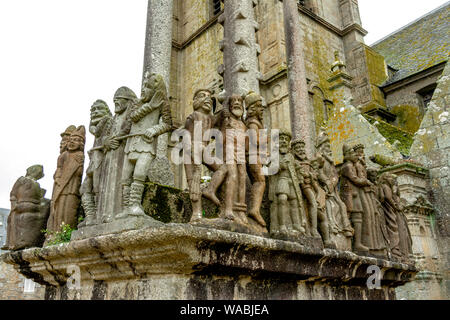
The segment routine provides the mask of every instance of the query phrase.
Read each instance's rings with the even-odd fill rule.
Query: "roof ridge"
[[[432,15],[433,14],[450,5],[450,1],[447,1],[447,2],[429,12],[422,16],[414,20],[406,25],[391,33],[381,39],[370,45],[368,46],[373,47],[387,39],[398,33],[411,26],[427,17]]]

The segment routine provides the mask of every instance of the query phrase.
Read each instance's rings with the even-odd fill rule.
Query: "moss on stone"
[[[410,151],[413,141],[413,135],[410,133],[388,123],[370,116],[364,113],[364,117],[372,124],[376,126],[379,131],[387,140],[390,144],[395,145],[399,152],[405,155],[409,155]],[[395,142],[398,141],[398,143]]]
[[[412,134],[414,134],[420,127],[423,117],[420,110],[419,106],[407,105],[398,105],[391,108],[390,111],[397,116],[398,125],[404,130]]]

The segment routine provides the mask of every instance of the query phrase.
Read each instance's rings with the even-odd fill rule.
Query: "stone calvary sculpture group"
[[[343,146],[344,163],[337,167],[332,159],[330,140],[324,129],[320,130],[316,143],[316,156],[312,159],[308,159],[304,140],[293,139],[290,133],[283,130],[270,142],[278,154],[278,170],[269,176],[265,176],[261,159],[256,155],[257,161],[249,161],[262,142],[264,102],[261,96],[252,91],[243,96],[231,95],[222,101],[222,108],[213,109],[213,93],[208,88],[195,91],[193,102],[193,113],[188,116],[183,129],[193,137],[200,123],[202,141],[190,141],[183,151],[184,166],[192,209],[191,225],[202,228],[216,228],[328,248],[353,252],[407,263],[411,263],[412,243],[395,175],[367,169],[363,145]],[[89,131],[95,138],[93,148],[88,151],[89,165],[82,180],[84,159],[85,127],[70,126],[63,132],[51,201],[44,198],[45,192],[37,181],[43,177],[43,166],[31,166],[25,176],[18,179],[11,192],[11,211],[8,221],[8,231],[5,249],[14,251],[48,244],[54,234],[65,224],[76,230],[71,240],[134,229],[164,225],[145,212],[142,203],[146,181],[152,181],[149,171],[154,170],[160,136],[173,130],[172,115],[165,82],[161,76],[147,72],[144,77],[140,99],[130,88],[120,87],[114,95],[115,110],[112,116],[106,101],[96,100],[91,108]],[[203,153],[211,141],[218,138],[202,134],[216,128],[223,136],[222,150],[214,151],[226,155],[226,163],[207,163],[203,161]],[[220,212],[217,218],[206,218],[204,214],[204,198],[218,207]],[[205,187],[201,177],[211,172],[211,181]],[[246,133],[249,129],[255,131],[257,139],[248,139]],[[268,214],[262,214],[263,203],[268,203]],[[174,181],[157,181],[170,186]],[[43,228],[48,230],[46,237],[42,232]]]

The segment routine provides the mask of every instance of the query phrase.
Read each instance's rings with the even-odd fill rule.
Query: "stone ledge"
[[[79,266],[81,273],[81,281],[109,281],[139,279],[145,279],[152,275],[183,274],[247,275],[256,276],[280,276],[298,280],[317,281],[364,286],[369,275],[365,272],[370,265],[376,265],[383,271],[382,286],[395,287],[412,280],[417,271],[414,266],[368,257],[362,257],[350,252],[342,252],[330,249],[316,250],[296,243],[231,232],[177,224],[168,224],[161,227],[144,229],[71,242],[67,244],[52,246],[41,249],[36,248],[6,253],[1,257],[6,263],[11,264],[22,274],[40,284],[54,286],[64,286],[69,276],[67,268],[72,265]]]

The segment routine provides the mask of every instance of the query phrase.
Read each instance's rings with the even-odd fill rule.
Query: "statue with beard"
[[[295,237],[305,235],[306,231],[306,219],[303,207],[303,199],[299,185],[302,181],[302,177],[297,176],[294,165],[294,158],[290,150],[291,134],[286,131],[280,131],[278,142],[279,156],[279,170],[277,174],[270,177],[269,190],[269,200],[271,201],[270,212],[271,217],[270,224],[270,235],[275,238],[282,237]]]
[[[340,198],[338,189],[339,179],[339,174],[332,158],[332,154],[330,140],[323,128],[319,133],[316,146],[321,158],[323,158],[323,163],[319,170],[319,176],[318,174],[319,181],[326,193],[326,212],[330,225],[330,230],[332,234],[343,233],[345,237],[352,238],[354,231],[351,225],[345,204]]]
[[[10,193],[11,207],[11,211],[8,217],[7,228],[7,237],[5,245],[2,249],[12,251],[35,247],[41,247],[44,241],[44,236],[41,231],[46,227],[47,220],[49,216],[50,204],[50,200],[44,198],[45,190],[40,188],[38,181],[44,176],[42,165],[36,165],[27,169],[26,176],[18,179],[14,185]]]
[[[254,92],[250,92],[245,98],[245,102],[247,113],[245,123],[249,131],[250,136],[247,165],[247,169],[251,182],[250,198],[248,212],[248,216],[252,218],[263,227],[266,227],[266,223],[260,213],[266,185],[265,178],[262,171],[262,165],[258,154],[259,146],[260,130],[264,129],[263,120],[263,115],[264,107],[262,101],[262,97]],[[256,160],[256,163],[251,163],[249,162]]]
[[[67,146],[67,150],[60,156],[60,166],[57,171],[55,182],[55,187],[53,191],[52,198],[50,216],[47,225],[47,230],[53,232],[59,232],[63,223],[75,228],[77,224],[78,213],[78,209],[80,202],[80,188],[83,171],[84,159],[85,131],[85,127],[81,126],[71,133]]]
[[[89,131],[95,137],[93,149],[91,149],[88,153],[90,160],[85,177],[80,189],[82,205],[85,213],[85,220],[79,225],[82,227],[97,224],[98,216],[98,209],[100,185],[103,171],[104,150],[102,147],[108,131],[109,131],[112,124],[112,118],[110,110],[105,101],[97,99],[91,107]]]
[[[224,138],[224,155],[226,160],[212,176],[210,184],[203,193],[204,196],[212,201],[219,206],[223,203],[221,210],[221,218],[247,225],[248,223],[246,212],[246,178],[247,176],[245,158],[245,149],[246,133],[247,129],[242,119],[244,113],[243,98],[238,95],[234,95],[228,98],[226,105],[214,119],[214,126],[219,127]],[[217,198],[216,193],[218,189],[225,182],[225,198],[222,202]]]
[[[362,243],[365,238],[362,232],[363,224],[363,209],[360,189],[374,185],[368,179],[359,177],[357,173],[356,164],[359,160],[359,157],[354,149],[345,144],[344,144],[343,149],[344,159],[344,163],[341,169],[341,197],[345,204],[350,215],[354,230],[354,234],[353,251],[364,254],[369,253],[369,248]]]
[[[152,163],[156,156],[157,146],[157,137],[170,131],[172,126],[172,121],[169,101],[167,95],[167,91],[165,83],[161,75],[153,74],[146,72],[144,76],[141,98],[134,104],[130,116],[132,123],[129,136],[124,150],[125,156],[122,172],[122,194],[123,200],[122,204],[123,210],[116,218],[123,219],[130,216],[143,217],[147,217],[141,204],[144,188],[148,173]]]
[[[129,193],[122,193],[121,182],[123,168],[125,156],[124,150],[127,137],[130,133],[132,122],[130,118],[131,112],[133,107],[136,103],[137,97],[133,91],[127,87],[121,87],[116,91],[114,96],[115,114],[112,120],[112,124],[103,143],[105,153],[102,180],[102,184],[107,192],[100,197],[99,204],[99,211],[102,216],[101,219],[103,223],[107,223],[113,221],[115,215],[123,210],[122,203],[128,203]]]

